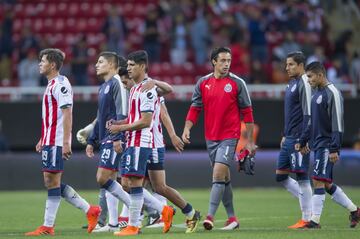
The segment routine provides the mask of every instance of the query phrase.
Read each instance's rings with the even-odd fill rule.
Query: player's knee
[[[288,179],[288,174],[276,174],[276,182],[282,182]]]
[[[309,175],[306,173],[297,173],[296,176],[297,181],[302,181],[309,180]]]
[[[166,191],[166,185],[164,184],[160,184],[162,185],[157,185],[154,187],[154,191],[159,194],[162,195],[164,195]]]
[[[105,184],[106,183],[108,179],[106,179],[100,175],[97,175],[96,177],[97,183],[101,186]]]

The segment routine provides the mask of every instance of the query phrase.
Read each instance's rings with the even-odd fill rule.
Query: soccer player
[[[65,54],[59,49],[45,49],[40,52],[39,72],[48,79],[48,84],[43,97],[42,104],[42,130],[41,137],[36,146],[36,151],[42,154],[42,168],[45,186],[48,190],[48,196],[45,209],[44,224],[34,231],[24,234],[28,236],[54,235],[54,225],[57,212],[62,196],[68,202],[86,213],[88,222],[88,231],[90,234],[95,227],[101,210],[99,206],[91,206],[71,187],[61,182],[64,160],[69,160],[72,153],[71,148],[72,114],[73,97],[71,86],[67,78],[59,73],[61,67],[65,58]]]
[[[311,101],[311,134],[310,145],[315,157],[314,161],[312,178],[314,187],[314,194],[312,198],[312,214],[310,222],[304,228],[320,228],[320,219],[325,199],[325,192],[329,193],[333,201],[342,206],[350,211],[350,227],[355,228],[360,219],[360,210],[348,197],[340,187],[334,184],[332,175],[334,165],[339,159],[342,137],[344,131],[343,112],[343,99],[339,90],[331,83],[326,79],[326,71],[323,65],[319,62],[313,62],[306,66],[305,70],[312,88],[316,89]],[[307,153],[308,149],[304,143],[298,146],[302,152]]]
[[[286,60],[286,70],[290,79],[285,91],[285,102],[284,106],[285,124],[283,135],[280,144],[280,152],[277,163],[276,176],[276,181],[280,183],[295,197],[299,199],[300,206],[302,213],[302,218],[295,224],[288,227],[293,229],[302,227],[310,221],[311,213],[311,203],[312,191],[308,174],[310,153],[302,155],[299,151],[295,150],[295,144],[299,143],[304,144],[304,138],[307,132],[310,121],[311,89],[305,71],[305,55],[301,52],[288,53]],[[296,173],[296,180],[289,177],[289,173]]]
[[[245,122],[249,141],[245,147],[251,155],[255,154],[256,147],[253,137],[253,118],[251,101],[244,80],[229,72],[231,61],[231,50],[226,47],[212,49],[211,58],[211,62],[214,68],[213,72],[199,79],[195,87],[192,98],[192,103],[187,115],[182,137],[184,143],[190,144],[190,130],[197,121],[202,108],[204,110],[205,124],[205,137],[212,167],[213,167],[212,184],[208,214],[203,223],[205,230],[211,230],[214,226],[214,216],[221,201],[223,202],[228,216],[228,219],[223,230],[232,230],[239,227],[239,222],[234,212],[233,201],[233,197],[229,167],[234,157],[235,150],[240,134],[241,116]]]
[[[186,217],[186,222],[187,228],[186,233],[191,233],[195,231],[200,220],[200,212],[193,209],[192,205],[186,202],[179,192],[166,184],[166,176],[164,167],[165,149],[164,140],[162,130],[162,123],[163,123],[169,135],[173,145],[178,152],[183,151],[183,147],[184,145],[181,139],[177,136],[173,125],[165,104],[165,100],[163,97],[159,97],[157,103],[161,107],[157,107],[154,113],[152,130],[154,137],[154,143],[151,155],[147,165],[147,169],[151,185],[155,192],[169,200],[178,207],[179,207]],[[148,80],[146,85],[142,89],[143,92],[149,90],[155,86],[161,86],[161,82],[153,80]],[[127,88],[131,89],[135,83],[132,79],[128,79],[124,78],[122,81]]]
[[[147,165],[147,161],[151,156],[154,139],[151,131],[153,122],[153,114],[158,97],[155,88],[145,92],[141,92],[142,85],[147,81],[146,74],[148,67],[148,59],[146,51],[136,51],[129,54],[128,59],[128,73],[130,77],[137,84],[130,90],[128,119],[126,124],[112,124],[108,125],[108,130],[112,133],[122,132],[127,131],[128,135],[127,143],[127,147],[122,160],[122,175],[125,185],[130,188],[130,193],[131,203],[129,207],[129,223],[127,227],[119,232],[113,233],[118,236],[122,236],[135,235],[139,234],[140,218],[141,209],[144,203],[144,199],[148,200],[149,193],[142,187]],[[163,206],[160,202],[157,211],[161,211],[164,224],[163,233],[168,232],[171,227],[174,211],[170,206]]]
[[[123,133],[113,134],[109,133],[106,128],[106,122],[110,120],[120,120],[126,118],[127,114],[127,91],[115,76],[119,66],[119,56],[113,52],[102,52],[99,56],[98,60],[95,66],[97,76],[104,80],[104,83],[100,86],[98,100],[98,111],[95,125],[90,137],[87,139],[86,154],[89,158],[94,158],[94,148],[99,142],[100,146],[100,158],[96,177],[97,181],[102,189],[106,190],[106,199],[109,216],[109,221],[107,225],[95,231],[97,232],[110,232],[118,230],[118,199],[127,205],[130,205],[130,198],[128,194],[116,180],[117,173],[122,150],[122,144],[125,140]]]

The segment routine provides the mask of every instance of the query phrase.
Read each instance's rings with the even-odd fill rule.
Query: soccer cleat
[[[98,222],[98,218],[99,218],[101,212],[101,208],[98,206],[90,206],[90,207],[86,215],[87,216],[88,224],[87,232],[90,233],[94,230]]]
[[[186,233],[191,233],[195,232],[199,223],[201,219],[201,215],[199,211],[195,210],[195,212],[192,219],[190,219],[186,220],[186,222],[187,228]]]
[[[122,216],[118,217],[119,227],[120,228],[122,229],[123,228],[127,227],[129,219],[128,217],[120,217]]]
[[[123,229],[120,231],[118,231],[114,232],[114,235],[117,236],[127,236],[136,235],[140,233],[140,229],[137,227],[128,225],[128,226]]]
[[[316,223],[315,222],[310,220],[309,223],[308,223],[301,228],[304,229],[319,229],[321,228],[320,224]]]
[[[355,228],[358,223],[359,223],[360,219],[360,208],[356,208],[358,209],[355,211],[350,213],[349,218],[350,222],[350,226],[351,228]]]
[[[175,211],[173,207],[166,205],[163,207],[162,214],[162,219],[164,222],[163,233],[167,233],[170,229],[172,225],[173,216],[175,215]]]
[[[114,232],[118,231],[119,227],[119,225],[114,226],[109,224],[106,225],[96,230],[93,230],[94,233],[110,232]]]
[[[234,216],[229,218],[228,219],[225,223],[225,226],[220,229],[222,230],[234,230],[238,228],[239,228],[239,223],[238,219]]]
[[[25,236],[38,236],[49,235],[53,236],[55,235],[54,231],[54,227],[41,226],[39,227],[34,231],[25,233]]]
[[[310,222],[300,219],[302,220],[300,220],[296,223],[293,225],[287,227],[290,229],[297,229],[305,227],[305,225],[309,223]]]
[[[160,218],[161,217],[159,213],[155,212],[157,213],[152,213],[147,216],[146,225],[145,224],[146,228],[148,226],[154,225],[153,224],[157,223],[157,222]]]
[[[164,227],[164,223],[162,219],[161,218],[159,219],[154,223],[151,225],[145,227],[147,228],[157,228]]]
[[[203,225],[206,231],[207,230],[212,230],[212,229],[214,226],[213,220],[214,221],[212,216],[208,215],[204,221],[203,220]]]

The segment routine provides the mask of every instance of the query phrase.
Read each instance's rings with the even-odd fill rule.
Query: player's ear
[[[212,59],[212,65],[215,66],[216,62],[216,60],[214,59]]]

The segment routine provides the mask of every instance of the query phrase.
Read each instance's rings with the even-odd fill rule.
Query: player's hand
[[[282,137],[280,144],[280,148],[282,148],[285,141],[285,137]]]
[[[114,141],[113,144],[114,151],[119,154],[123,151],[122,144],[121,146],[122,141],[120,140],[116,140],[118,141]]]
[[[305,147],[300,148],[300,152],[302,155],[309,154],[310,153],[310,149],[308,143],[304,146]]]
[[[88,144],[86,147],[86,153],[87,157],[92,158],[94,157],[94,149],[92,145]]]
[[[36,145],[35,150],[36,148],[36,152],[41,153],[42,148],[41,139],[40,139]]]
[[[107,121],[106,124],[106,128],[107,128],[114,124],[115,120],[113,119],[111,119]]]
[[[112,125],[114,124],[110,125],[107,127],[106,127],[108,131],[112,134],[114,134],[118,133],[122,131],[124,131],[123,128],[123,126],[121,125]]]
[[[84,129],[81,129],[77,132],[76,137],[79,143],[83,144],[81,145],[86,145],[87,143],[87,138],[90,136],[86,133],[88,132]]]
[[[182,135],[182,139],[185,144],[190,144],[190,130],[186,128],[185,127]]]
[[[64,143],[62,149],[62,158],[65,160],[69,160],[72,154],[71,147],[70,143]]]
[[[184,143],[176,134],[171,137],[170,138],[173,145],[175,149],[179,152],[183,151],[184,149]]]
[[[146,83],[142,85],[141,90],[141,92],[149,91],[150,89],[154,88],[156,84],[154,80],[149,80],[147,81],[146,82]]]
[[[259,147],[252,142],[248,142],[245,146],[244,148],[248,150],[249,152],[249,156],[253,157],[255,155],[256,151],[256,149]]]
[[[333,152],[335,153],[330,153],[329,156],[330,162],[335,163],[339,160],[339,157],[338,152]]]

